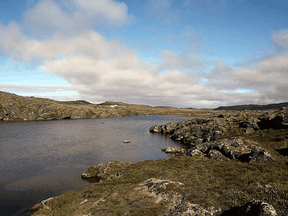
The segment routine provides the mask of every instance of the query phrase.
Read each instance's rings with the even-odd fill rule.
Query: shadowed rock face
[[[264,129],[270,129],[268,128],[275,129],[283,129],[288,128],[288,111],[287,107],[284,107],[273,113],[270,113],[266,112],[258,118],[259,120],[258,124],[259,128]]]
[[[248,202],[244,205],[240,207],[234,207],[222,213],[221,216],[277,216],[277,214],[274,208],[269,204],[258,200],[254,200],[249,202]]]

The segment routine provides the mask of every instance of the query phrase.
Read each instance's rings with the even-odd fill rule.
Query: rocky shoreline
[[[150,133],[159,133],[169,135],[171,139],[181,142],[186,145],[188,149],[179,149],[170,147],[162,150],[175,155],[169,159],[142,161],[136,163],[113,161],[91,167],[80,176],[86,181],[95,182],[90,187],[82,191],[69,192],[65,194],[37,204],[26,213],[32,215],[158,215],[189,215],[194,216],[198,215],[239,216],[266,216],[287,215],[288,211],[287,161],[288,157],[286,139],[288,139],[288,116],[287,107],[283,109],[266,112],[261,111],[223,112],[212,117],[191,119],[179,122],[173,122],[163,125],[157,125],[150,128]]]

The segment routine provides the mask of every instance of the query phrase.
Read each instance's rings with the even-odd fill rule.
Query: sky
[[[0,90],[24,96],[32,96],[50,98],[57,100],[84,100],[94,103],[101,103],[105,101],[114,101],[155,106],[163,106],[205,108],[243,104],[262,104],[288,102],[288,1],[282,0],[131,0],[0,0]]]

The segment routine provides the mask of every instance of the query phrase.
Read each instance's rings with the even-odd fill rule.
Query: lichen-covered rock
[[[266,112],[258,118],[259,122],[257,123],[259,127],[259,128],[264,129],[270,128],[275,129],[281,129],[288,128],[288,110],[286,107],[280,109],[275,112],[269,113],[270,112]]]
[[[130,191],[130,197],[133,197],[135,200],[143,198],[148,197],[153,200],[154,204],[159,205],[165,202],[166,210],[168,213],[163,215],[170,216],[209,216],[213,215],[215,216],[219,216],[222,210],[219,208],[210,207],[206,209],[203,208],[199,205],[184,201],[183,196],[175,191],[168,189],[170,188],[181,187],[185,185],[181,182],[177,182],[169,180],[164,180],[153,178],[151,178],[137,185],[134,190]]]
[[[200,205],[196,204],[192,204],[189,202],[183,202],[178,205],[174,206],[171,210],[170,208],[170,213],[166,215],[169,216],[212,216],[219,216],[221,213],[221,208],[218,208],[210,207],[206,209],[202,208]]]
[[[181,203],[182,197],[181,195],[176,192],[172,191],[168,191],[167,188],[168,187],[172,185],[174,187],[180,187],[184,185],[183,183],[168,180],[164,180],[153,178],[151,178],[137,185],[134,191],[137,191],[139,195],[144,196],[152,197],[153,198],[155,203],[157,204],[163,201],[167,201],[172,205],[177,205]]]
[[[260,129],[258,125],[258,122],[260,122],[260,120],[255,118],[249,117],[244,121],[241,121],[239,125],[240,128],[251,128],[255,130],[256,130]]]
[[[259,146],[250,144],[249,141],[243,139],[238,137],[239,138],[234,138],[220,142],[208,142],[196,144],[195,146],[188,150],[186,154],[192,156],[207,156],[208,158],[220,160],[228,160],[225,157],[229,159],[237,159],[243,162],[260,162],[273,161],[272,157],[266,150]]]
[[[220,151],[214,150],[213,149],[211,150],[207,153],[207,157],[211,159],[213,159],[221,161],[225,161],[229,160],[228,158],[223,155]]]
[[[196,156],[201,157],[205,156],[205,154],[196,148],[197,149],[189,149],[186,154],[190,156]]]
[[[250,153],[248,155],[247,162],[260,162],[273,161],[272,156],[263,148],[259,146],[253,146]]]
[[[165,125],[160,125],[152,126],[149,131],[155,133],[170,134],[170,138],[174,140],[181,141],[182,143],[190,145],[195,143],[199,143],[217,140],[226,130],[225,126],[227,123],[226,119],[216,117],[212,119],[208,118],[200,118],[190,119],[176,123],[177,122],[171,122]]]
[[[98,165],[90,167],[85,171],[81,174],[81,176],[82,178],[92,182],[97,182],[105,180],[108,180],[116,177],[116,178],[121,176],[122,174],[123,173],[119,172],[111,174],[104,179],[104,175],[109,171],[113,171],[113,169],[122,168],[124,168],[133,163],[131,162],[127,162],[113,161],[109,161],[111,162],[103,163],[102,163]]]
[[[185,149],[176,148],[172,147],[168,147],[166,148],[165,148],[160,149],[166,153],[185,153]]]

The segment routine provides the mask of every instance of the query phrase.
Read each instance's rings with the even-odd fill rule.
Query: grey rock
[[[123,168],[133,163],[129,162],[111,161],[110,162],[98,164],[98,165],[90,167],[85,171],[81,174],[82,179],[84,179],[90,182],[97,182],[105,180],[105,178],[103,180],[103,175],[115,167],[115,168],[119,167]],[[119,172],[112,174],[106,178],[106,180],[108,180],[116,177],[116,178],[120,177],[123,173]]]
[[[169,216],[212,216],[219,216],[221,213],[221,208],[218,208],[210,207],[206,209],[202,208],[201,206],[197,204],[193,204],[189,202],[183,202],[178,205],[177,205],[170,209],[170,213],[166,215]]]
[[[210,150],[207,155],[208,157],[208,158],[217,160],[221,161],[225,161],[229,160],[219,151],[215,150]]]
[[[160,125],[152,126],[149,131],[155,133],[170,134],[170,138],[174,140],[180,141],[185,144],[189,145],[197,143],[212,141],[216,140],[221,137],[221,136],[226,130],[226,119],[220,118],[212,118],[214,119],[206,118],[196,118],[194,119],[189,119],[178,123],[174,122],[171,122],[165,125]]]
[[[249,141],[243,139],[238,137],[239,138],[232,138],[232,139],[220,142],[208,142],[196,144],[193,148],[189,149],[186,154],[190,156],[207,156],[208,158],[220,160],[237,159],[243,162],[249,162],[247,163],[256,162],[260,162],[273,161],[272,157],[266,150],[259,146],[249,144]]]
[[[273,161],[273,159],[271,155],[261,147],[259,146],[253,146],[250,153],[249,154],[247,162],[260,162]]]
[[[283,129],[288,128],[288,109],[286,108],[282,108],[282,109],[275,111],[277,112],[271,112],[273,113],[266,112],[258,118],[259,122],[257,123],[259,127],[259,128],[264,129],[272,128],[273,129]]]
[[[172,185],[175,187],[181,187],[185,185],[181,182],[177,182],[169,180],[164,180],[153,178],[151,178],[137,185],[131,193],[130,191],[130,195],[137,198],[136,194],[141,194],[141,197],[150,197],[155,204],[160,204],[163,202],[165,202],[168,209],[166,216],[211,216],[211,215],[218,216],[220,215],[221,209],[219,208],[210,207],[206,209],[203,208],[199,205],[184,201],[183,196],[175,191],[167,190],[168,185]]]
[[[172,147],[168,147],[166,148],[165,148],[160,149],[166,153],[185,153],[185,149],[176,148]]]

